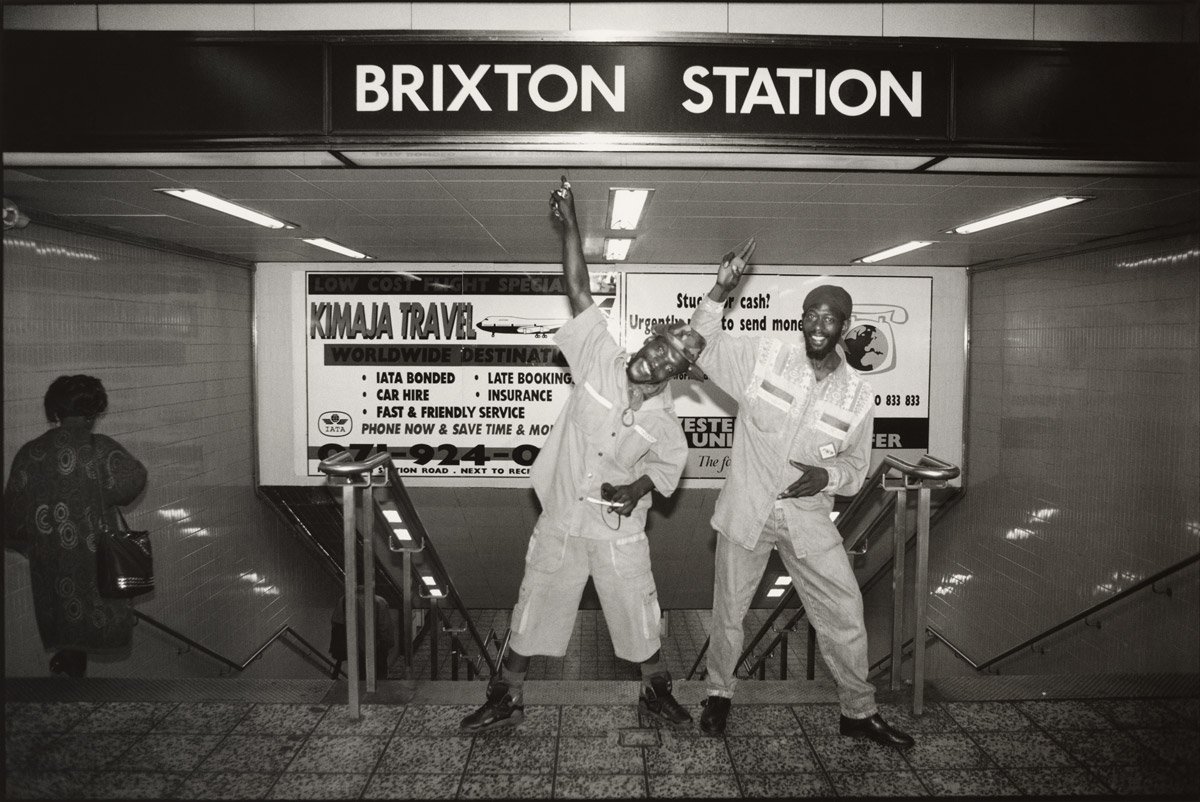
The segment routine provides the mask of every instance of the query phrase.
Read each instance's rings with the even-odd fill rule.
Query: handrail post
[[[926,454],[914,465],[902,461],[892,455],[885,456],[884,463],[902,474],[899,478],[883,477],[884,488],[896,493],[895,522],[893,536],[893,616],[892,649],[890,657],[890,688],[897,691],[901,684],[903,644],[905,548],[907,540],[907,489],[918,490],[916,517],[916,539],[914,559],[914,602],[915,634],[913,638],[913,679],[912,710],[915,715],[923,714],[924,678],[924,644],[928,606],[928,551],[930,523],[931,489],[946,487],[947,481],[959,475],[959,468]]]
[[[370,493],[372,485],[371,473],[390,459],[388,452],[379,452],[361,461],[352,461],[350,451],[342,451],[322,461],[318,469],[327,476],[329,483],[342,487],[343,541],[343,558],[345,582],[344,611],[346,626],[346,648],[348,668],[348,702],[351,718],[358,720],[361,716],[357,667],[359,654],[357,602],[356,515],[355,497],[360,488],[365,488],[364,511],[373,500]],[[370,578],[371,595],[366,595],[368,580],[364,576],[364,637],[369,645],[369,657],[373,657],[374,614],[373,575],[366,572],[368,564],[373,568],[373,543],[364,536],[363,559],[364,571]],[[367,660],[366,668],[370,691],[373,687],[374,664]],[[370,533],[369,513],[364,523]]]
[[[439,660],[438,647],[440,623],[439,616],[438,600],[436,595],[430,595],[429,600],[429,615],[431,616],[429,628],[430,658],[431,672],[430,677],[433,681],[438,679]]]
[[[412,584],[413,559],[411,551],[403,551],[402,556],[402,584],[401,627],[403,640],[405,667],[405,679],[412,679],[413,669],[413,640],[415,635],[413,618],[415,610],[412,600],[413,589]]]
[[[344,614],[346,625],[346,644],[348,684],[348,701],[351,719],[360,719],[359,690],[357,671],[358,659],[357,592],[357,564],[355,550],[355,511],[354,498],[356,489],[348,482],[342,489],[343,535],[343,552],[345,583],[344,604]]]
[[[785,627],[781,632],[780,647],[780,680],[787,680],[788,645],[788,638],[790,629]]]
[[[907,527],[907,489],[905,479],[901,478],[894,486],[895,500],[893,535],[893,569],[892,584],[893,596],[892,639],[891,652],[893,656],[890,668],[890,689],[894,691],[900,688],[902,683],[902,661],[899,657],[904,633],[904,626],[905,550]]]
[[[931,490],[929,480],[924,480],[918,492],[917,521],[916,565],[914,580],[914,598],[915,632],[913,640],[913,713],[920,716],[923,712],[925,640],[925,629],[927,625],[928,591],[928,555],[930,523]]]
[[[363,573],[363,597],[366,691],[370,693],[376,692],[376,631],[374,572],[375,568],[373,532],[374,512],[373,487],[369,485],[360,491],[361,498]]]
[[[816,631],[811,622],[807,622],[807,629],[806,671],[806,679],[811,681],[815,679],[815,662],[816,640]]]

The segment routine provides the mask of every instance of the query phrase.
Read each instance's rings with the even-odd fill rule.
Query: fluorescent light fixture
[[[628,254],[629,249],[634,240],[629,238],[606,238],[604,257],[606,261],[622,261],[626,259]]]
[[[1058,209],[1091,199],[1084,196],[1058,196],[957,227],[948,233],[968,234],[980,231]]]
[[[910,242],[887,249],[868,256],[862,257],[853,261],[857,263],[874,263],[933,244],[934,241],[910,241]]]
[[[432,587],[436,586],[437,582],[435,578],[429,575],[422,575],[422,580],[427,586]]]
[[[367,255],[325,238],[305,238],[303,241],[312,245],[343,255],[357,259],[371,259]]]
[[[829,512],[829,517],[831,521],[836,521],[840,515],[840,511],[834,511]]]
[[[766,598],[774,598],[779,597],[783,595],[785,591],[781,588],[773,588],[768,590],[766,594]]]
[[[609,200],[608,229],[613,230],[636,230],[639,226],[643,214],[650,197],[654,190],[650,189],[633,189],[611,188]]]
[[[282,221],[260,212],[197,189],[187,188],[183,189],[161,189],[155,190],[181,199],[186,200],[229,215],[272,229],[295,229],[296,225]]]
[[[774,586],[786,586],[790,584],[790,577],[787,575],[781,575],[776,578],[774,582]]]

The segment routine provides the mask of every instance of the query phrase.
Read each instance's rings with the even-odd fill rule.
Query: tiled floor
[[[883,716],[917,736],[917,746],[905,753],[838,736],[833,689],[826,681],[748,682],[741,686],[725,738],[704,737],[695,726],[677,731],[661,730],[639,716],[636,681],[531,681],[527,686],[527,721],[519,729],[474,736],[460,734],[457,721],[483,699],[483,682],[387,681],[362,706],[360,719],[351,719],[344,683],[230,679],[197,681],[75,680],[48,678],[5,682],[6,798],[374,798],[407,799],[489,798],[852,797],[936,796],[957,798],[1082,796],[1196,799],[1200,794],[1200,700],[1195,697],[973,700],[944,692],[931,682],[924,714],[915,718],[900,699],[881,692]],[[675,694],[698,716],[703,683],[679,682]],[[978,697],[992,696],[981,677]]]

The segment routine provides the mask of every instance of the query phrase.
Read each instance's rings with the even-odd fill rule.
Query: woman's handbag
[[[97,581],[100,595],[109,598],[128,598],[152,591],[154,587],[153,562],[151,544],[148,531],[130,531],[122,513],[117,509],[123,530],[114,530],[106,526],[101,531],[97,543]]]
[[[120,509],[115,507],[121,527],[118,531],[113,529],[103,520],[96,545],[97,563],[97,583],[100,596],[110,598],[129,598],[154,590],[153,560],[149,531],[131,531]]]

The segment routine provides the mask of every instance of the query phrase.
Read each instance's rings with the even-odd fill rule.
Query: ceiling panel
[[[1022,162],[1027,174],[925,172],[697,168],[416,166],[391,167],[64,167],[20,166],[4,171],[4,195],[33,217],[48,214],[250,261],[340,261],[342,257],[301,243],[304,236],[327,236],[381,260],[431,262],[558,263],[560,242],[546,202],[560,175],[566,173],[574,188],[589,261],[597,264],[605,235],[635,235],[630,262],[709,265],[750,234],[758,237],[757,263],[837,265],[911,239],[939,239],[938,244],[883,263],[968,267],[1182,225],[1200,228],[1200,187],[1195,174],[1161,176],[1071,172],[1067,163],[1055,163],[1069,174],[1051,175]],[[152,191],[165,185],[203,188],[300,225],[298,230],[270,231]],[[1088,194],[1094,201],[967,237],[943,233],[951,227],[1057,194]],[[605,220],[609,187],[636,186],[656,189],[644,220],[636,232],[607,232]]]

